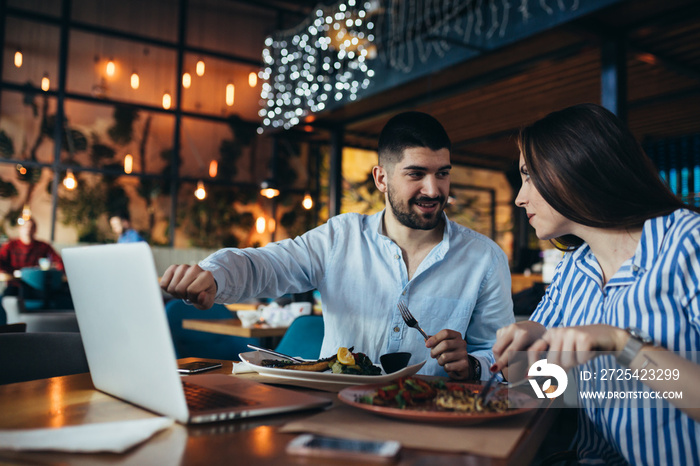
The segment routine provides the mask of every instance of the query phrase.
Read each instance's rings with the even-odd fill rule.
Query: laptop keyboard
[[[242,406],[250,406],[258,403],[250,400],[246,400],[201,386],[183,381],[182,383],[188,408],[193,411],[197,411],[228,408]]]

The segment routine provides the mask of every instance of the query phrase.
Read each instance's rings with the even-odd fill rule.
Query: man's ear
[[[386,171],[384,167],[380,166],[374,166],[372,170],[372,174],[374,179],[375,184],[379,191],[386,194],[387,189],[387,185],[386,181],[388,176]]]

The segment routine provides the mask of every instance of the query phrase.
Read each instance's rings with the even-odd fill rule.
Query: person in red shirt
[[[35,239],[36,229],[37,229],[36,222],[32,219],[28,219],[20,226],[18,238],[13,240],[7,241],[0,249],[0,271],[12,275],[14,271],[27,267],[39,266],[39,259],[44,258],[48,258],[51,262],[51,266],[56,269],[63,271],[64,267],[61,257],[49,244]],[[19,280],[14,279],[9,281],[4,295],[16,295],[20,284]]]

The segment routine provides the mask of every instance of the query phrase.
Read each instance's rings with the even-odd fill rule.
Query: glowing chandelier
[[[263,119],[263,127],[289,129],[311,113],[321,111],[331,102],[353,101],[357,99],[358,92],[368,88],[375,73],[368,63],[376,56],[374,24],[369,15],[378,7],[376,2],[356,0],[345,0],[333,6],[318,8],[312,16],[293,30],[280,32],[266,39],[263,54],[264,68],[259,74],[264,81],[261,91],[262,107],[258,115]]]

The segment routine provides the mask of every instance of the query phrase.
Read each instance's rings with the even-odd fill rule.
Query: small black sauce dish
[[[396,372],[406,367],[411,357],[411,353],[405,352],[397,352],[395,353],[390,353],[380,356],[380,362],[385,372],[388,374]]]

